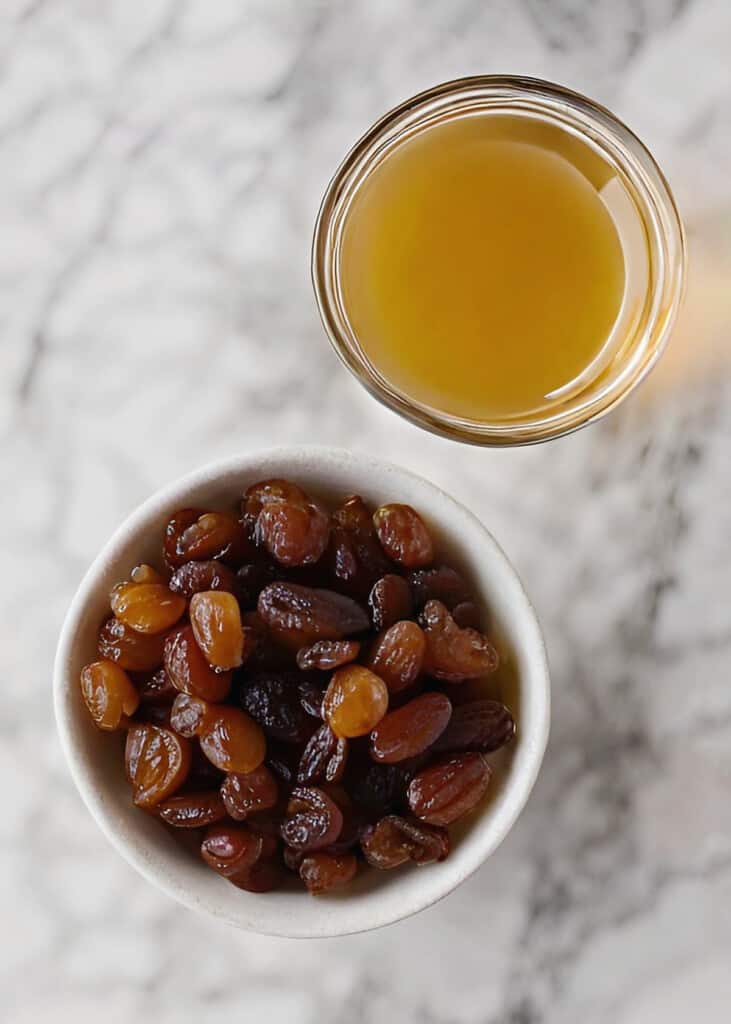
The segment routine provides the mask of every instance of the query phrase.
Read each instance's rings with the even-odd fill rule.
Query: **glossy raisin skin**
[[[450,849],[449,834],[446,829],[394,815],[390,815],[383,818],[364,832],[361,838],[361,848],[369,865],[380,870],[390,870],[410,861],[422,865],[446,859]]]
[[[190,769],[192,753],[189,741],[180,737],[168,729],[146,724],[132,726],[127,735],[125,755],[127,777],[133,789],[133,800],[139,806],[147,808],[153,807],[173,794],[185,782]]]
[[[208,512],[198,509],[183,509],[176,512],[166,527],[163,551],[166,564],[171,570],[176,570],[188,561],[204,561],[217,560],[233,565],[240,565],[252,555],[253,549],[247,538],[245,529],[233,516],[222,512]]]
[[[113,731],[127,724],[129,716],[133,715],[139,705],[139,694],[125,671],[112,661],[98,661],[86,666],[82,671],[80,680],[82,695],[87,708],[98,728],[108,731]]]
[[[237,584],[237,575],[227,566],[216,560],[186,562],[174,572],[170,580],[169,587],[171,591],[189,599],[195,594],[206,591],[223,591],[236,594]]]
[[[258,722],[268,737],[287,743],[300,743],[307,740],[312,731],[311,720],[301,704],[297,676],[291,673],[263,673],[243,679],[239,693],[239,701],[242,708]]]
[[[369,623],[367,614],[355,601],[344,595],[328,590],[284,582],[268,584],[260,593],[257,608],[263,621],[279,642],[294,649],[308,646],[319,640],[339,640],[368,629]]]
[[[101,627],[98,639],[98,651],[101,658],[112,661],[126,671],[141,672],[154,670],[162,664],[165,639],[164,635],[148,635],[140,633],[111,616]]]
[[[241,825],[226,824],[212,827],[208,830],[201,844],[201,855],[207,864],[224,877],[228,877],[251,869],[261,858],[264,851],[265,840],[262,836]]]
[[[429,565],[433,561],[434,551],[431,537],[426,526],[420,516],[411,506],[402,504],[387,504],[378,508],[373,516],[374,527],[382,547],[389,558],[394,562],[408,569],[413,569]]]
[[[346,499],[333,515],[333,526],[329,556],[333,574],[340,589],[360,600],[365,600],[377,580],[392,571],[392,567],[381,546],[374,528],[370,511],[361,497],[356,495]]]
[[[396,623],[376,637],[367,660],[368,665],[385,683],[392,694],[404,690],[415,682],[422,669],[426,648],[426,637],[417,623],[410,621],[403,621]]]
[[[214,708],[211,714],[206,716],[198,733],[201,749],[214,766],[221,771],[247,773],[252,772],[262,764],[266,751],[266,741],[260,726],[246,713],[234,707],[218,705]]]
[[[349,738],[365,735],[378,724],[385,714],[388,707],[388,690],[384,682],[367,668],[357,665],[348,665],[338,670],[333,676],[323,699],[323,715],[335,734],[343,738]]]
[[[486,793],[491,775],[490,765],[482,753],[469,752],[446,757],[433,763],[415,775],[408,788],[408,800],[410,809],[415,816],[430,824],[446,826],[461,818],[475,807]]]
[[[191,739],[199,734],[206,720],[213,712],[214,705],[187,693],[178,693],[173,701],[169,717],[170,726],[181,736]]]
[[[357,859],[351,854],[345,853],[337,855],[325,852],[308,853],[302,860],[299,867],[299,874],[307,889],[312,895],[320,895],[340,886],[345,885],[353,879],[357,871]]]
[[[451,703],[446,695],[434,691],[419,696],[386,715],[376,726],[371,734],[371,756],[378,762],[391,764],[405,761],[422,753],[434,744],[447,727],[452,713]]]
[[[387,574],[375,582],[368,597],[368,604],[373,628],[378,632],[387,629],[398,621],[410,619],[413,611],[413,605],[411,589],[408,583],[403,577],[393,574]]]
[[[263,764],[250,773],[229,773],[223,783],[221,789],[221,796],[227,812],[233,820],[242,821],[259,812],[270,809],[276,805],[279,797],[279,788],[275,778],[267,766]]]
[[[411,572],[408,577],[409,584],[415,607],[421,609],[429,600],[440,600],[450,611],[457,605],[471,600],[471,592],[463,576],[451,566],[441,565],[433,568],[416,570]]]
[[[206,827],[222,820],[226,817],[226,808],[219,792],[213,791],[192,793],[170,797],[157,805],[156,810],[158,815],[165,823],[174,827],[188,829]]]
[[[325,722],[314,733],[304,748],[297,773],[297,782],[306,785],[323,781],[330,782],[339,782],[343,777],[346,768],[348,747],[347,740],[337,737]]]
[[[286,816],[281,827],[281,835],[287,845],[298,851],[308,852],[325,848],[337,840],[343,825],[343,815],[339,807],[322,789],[315,787],[296,787],[292,792],[287,807]]]
[[[283,480],[262,481],[249,489],[244,497],[243,516],[252,528],[256,543],[263,545],[272,557],[282,566],[291,567],[308,565],[318,562],[328,545],[330,530],[330,519],[324,508],[310,497],[298,486]]]
[[[178,691],[199,697],[210,702],[221,702],[227,697],[231,688],[232,676],[230,672],[216,672],[208,663],[197,643],[191,625],[177,627],[168,637],[165,643],[165,670],[172,683]]]
[[[212,591],[207,591],[194,594],[190,601],[189,612],[191,624],[197,645],[210,665],[218,671],[227,671],[239,667],[244,662],[245,636],[239,606],[235,597],[231,593]]]
[[[140,681],[138,677],[137,683],[140,701],[155,704],[167,704],[173,701],[177,692],[163,666],[152,673],[146,674]]]
[[[343,665],[356,660],[360,651],[360,642],[351,640],[320,640],[308,647],[301,648],[297,653],[296,661],[299,668],[304,671],[312,670],[327,671],[332,671]]]
[[[477,678],[492,673],[497,669],[499,661],[497,651],[486,636],[472,629],[460,629],[445,606],[440,601],[432,600],[425,605],[422,616],[426,638],[426,648],[424,660],[424,670],[434,678],[450,683]]]
[[[499,701],[485,699],[467,702],[454,708],[451,719],[445,730],[436,741],[433,748],[435,752],[460,752],[472,750],[487,753],[500,749],[512,740],[515,734],[515,722],[509,709]]]

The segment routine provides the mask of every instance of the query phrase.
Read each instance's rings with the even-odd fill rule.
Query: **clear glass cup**
[[[670,188],[651,154],[635,135],[609,111],[581,95],[543,80],[509,76],[479,76],[450,81],[411,98],[380,118],[352,148],[336,172],[325,193],[315,227],[312,251],[312,279],[321,319],[336,353],[361,384],[382,403],[424,428],[453,439],[485,446],[500,446],[535,443],[563,435],[601,418],[627,396],[651,370],[665,347],[682,298],[686,256],[683,228]],[[558,395],[538,413],[492,421],[462,418],[418,401],[389,382],[369,360],[348,320],[342,294],[340,260],[343,232],[352,200],[377,165],[396,148],[430,127],[474,114],[533,118],[567,132],[601,157],[615,172],[621,213],[618,229],[624,248],[626,239],[642,239],[645,256],[624,262],[628,288],[641,289],[642,300],[630,321],[621,325],[621,336],[614,339],[610,357],[598,365],[589,365],[569,394]]]

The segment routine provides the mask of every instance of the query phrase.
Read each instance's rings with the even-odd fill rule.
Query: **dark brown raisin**
[[[367,862],[373,867],[382,870],[389,870],[411,861],[421,865],[443,860],[447,857],[450,848],[449,835],[446,829],[411,820],[399,816],[391,815],[383,818],[364,832],[361,839],[361,846]]]
[[[377,579],[389,573],[392,568],[379,543],[369,510],[361,497],[356,495],[346,499],[333,515],[334,524],[329,555],[332,572],[341,588],[361,600],[366,598]]]
[[[191,625],[177,627],[169,636],[165,643],[165,669],[172,683],[178,691],[199,697],[209,702],[219,702],[227,698],[231,685],[231,672],[216,672],[208,663],[197,643]]]
[[[219,792],[215,790],[206,792],[193,792],[168,798],[156,806],[156,811],[160,818],[169,825],[179,828],[191,828],[206,827],[222,820],[226,817],[226,809]]]
[[[214,826],[208,830],[201,844],[201,855],[206,863],[225,878],[253,867],[261,858],[266,838],[242,825],[225,824]]]
[[[482,628],[482,617],[479,609],[477,605],[470,601],[466,601],[460,603],[453,608],[451,614],[456,624],[462,629],[474,629],[480,631]]]
[[[469,752],[446,757],[428,766],[414,776],[408,788],[408,800],[411,811],[419,818],[431,824],[446,826],[460,818],[475,807],[487,791],[491,774],[490,765],[482,753]]]
[[[368,665],[386,684],[390,693],[397,693],[414,683],[422,669],[426,647],[426,638],[420,627],[413,621],[400,621],[376,637],[367,660]]]
[[[299,487],[286,481],[272,480],[256,484],[247,491],[244,500],[244,516],[249,522],[254,521],[254,535],[257,542],[264,545],[271,556],[280,564],[287,567],[314,564],[321,558],[328,544],[330,529],[329,517],[323,507],[311,498]]]
[[[355,601],[343,595],[324,589],[311,588],[286,582],[276,582],[265,587],[258,598],[258,610],[261,617],[278,641],[294,649],[308,646],[318,640],[338,640],[368,629],[369,623],[367,614]]]
[[[459,682],[465,679],[479,678],[495,671],[498,666],[498,656],[494,647],[484,635],[472,629],[460,629],[445,606],[440,601],[432,600],[425,605],[422,616],[426,638],[426,649],[424,659],[424,670],[433,677],[448,682]]]
[[[278,800],[279,792],[276,780],[266,765],[261,765],[249,774],[235,773],[228,774],[221,788],[221,795],[228,814],[235,820],[244,820],[253,814],[274,807]]]
[[[156,704],[172,702],[178,693],[163,666],[151,674],[146,675],[140,682],[138,679],[138,688],[140,699],[144,702]]]
[[[495,751],[511,741],[515,733],[515,725],[513,717],[507,707],[499,701],[484,699],[469,702],[454,708],[451,720],[445,730],[437,740],[434,746],[434,751],[441,752],[480,751],[484,753]]]
[[[112,616],[101,627],[98,639],[98,650],[100,657],[113,662],[126,671],[141,672],[154,670],[162,664],[165,639],[164,634],[141,634]]]
[[[336,855],[325,852],[317,852],[306,855],[300,864],[299,871],[300,876],[309,892],[314,895],[320,895],[351,881],[357,872],[357,862],[355,856],[347,853]]]
[[[428,530],[422,519],[411,506],[403,504],[387,504],[378,508],[372,519],[381,545],[388,557],[394,562],[410,569],[426,566],[432,562],[434,556],[432,540]]]
[[[342,780],[347,760],[347,740],[336,737],[328,725],[324,723],[311,737],[304,749],[297,774],[297,781],[302,784],[309,784],[322,781],[335,782]]]
[[[409,585],[403,577],[392,574],[387,574],[376,581],[369,594],[368,601],[373,628],[377,631],[385,630],[397,622],[411,618],[413,611],[411,592]]]
[[[434,568],[411,571],[408,578],[415,607],[420,609],[430,600],[435,599],[441,601],[450,611],[457,605],[471,600],[471,592],[466,582],[460,573],[450,566],[441,565]]]
[[[269,737],[288,743],[300,743],[306,741],[311,733],[313,724],[301,705],[298,687],[298,676],[293,673],[262,673],[247,678],[242,682],[239,699],[241,705],[261,726]]]
[[[297,787],[292,792],[287,808],[287,816],[281,825],[281,835],[287,845],[295,849],[307,852],[324,848],[337,840],[343,824],[343,815],[337,804],[321,789],[314,787]]]
[[[318,719],[322,719],[322,705],[325,692],[325,686],[320,682],[308,677],[302,677],[297,684],[298,693],[301,706],[309,716]]]
[[[280,571],[276,565],[263,558],[258,561],[246,564],[240,567],[236,575],[235,593],[243,610],[252,610],[256,609],[258,597],[261,591],[267,584],[275,581]]]
[[[343,665],[356,660],[360,651],[360,642],[351,640],[320,640],[308,647],[301,648],[297,653],[297,666],[304,671],[311,670],[332,671]]]
[[[431,692],[417,697],[398,709],[389,713],[380,721],[371,734],[371,756],[377,761],[384,763],[398,763],[419,755],[430,747],[445,730],[452,714],[451,702],[443,693]]]
[[[206,591],[224,591],[236,594],[236,582],[237,578],[229,567],[215,560],[206,561],[191,561],[184,564],[177,569],[171,578],[169,586],[170,590],[187,598],[191,598],[194,594]]]

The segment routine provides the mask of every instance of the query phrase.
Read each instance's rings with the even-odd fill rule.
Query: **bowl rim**
[[[151,884],[185,906],[234,926],[263,934],[292,938],[327,938],[363,932],[397,922],[434,905],[476,872],[507,836],[523,810],[540,771],[550,729],[550,678],[546,647],[536,612],[512,563],[487,528],[475,514],[427,478],[411,470],[364,453],[329,446],[301,445],[257,449],[207,463],[163,486],[134,508],[124,519],[102,547],[83,576],[70,603],[59,636],[53,671],[53,698],[57,732],[68,769],[85,806],[115,850]],[[125,545],[163,509],[178,500],[184,505],[186,493],[235,472],[245,474],[264,461],[292,461],[291,476],[296,477],[298,463],[333,463],[371,475],[384,472],[432,492],[434,498],[452,505],[480,532],[492,565],[499,565],[513,580],[515,596],[522,605],[523,652],[531,664],[532,686],[530,690],[532,729],[521,737],[526,751],[521,768],[506,787],[500,819],[489,815],[477,857],[452,857],[442,866],[453,870],[436,873],[430,886],[423,886],[423,898],[401,906],[397,898],[381,913],[361,913],[351,922],[347,914],[336,920],[326,914],[324,927],[304,926],[296,920],[288,921],[286,928],[268,921],[266,901],[258,899],[254,916],[237,914],[227,908],[216,908],[198,897],[193,887],[181,887],[115,827],[116,820],[93,769],[86,766],[74,734],[75,711],[72,701],[71,663],[84,613],[98,586],[107,566],[117,558]]]

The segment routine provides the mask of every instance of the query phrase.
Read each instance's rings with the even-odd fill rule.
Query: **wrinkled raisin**
[[[357,762],[355,770],[346,772],[346,783],[354,801],[366,808],[370,814],[385,814],[400,807],[405,801],[406,790],[409,780],[408,775],[401,765],[390,765],[374,763],[369,759]]]
[[[201,845],[201,854],[204,861],[225,878],[253,867],[261,857],[265,841],[264,837],[242,825],[223,824],[212,827],[206,833]]]
[[[256,609],[258,597],[261,591],[267,584],[275,581],[279,571],[276,565],[264,560],[249,563],[240,567],[236,574],[235,587],[234,591],[243,609],[252,610]]]
[[[198,735],[202,751],[214,766],[223,771],[246,773],[253,772],[264,760],[266,745],[265,739],[260,727],[248,714],[234,707],[218,705],[213,709],[214,713],[206,716]]]
[[[112,661],[127,671],[152,671],[162,664],[165,639],[164,635],[148,635],[137,632],[112,616],[101,627],[98,639],[98,652],[102,658]]]
[[[288,743],[300,743],[308,738],[312,730],[309,718],[301,704],[297,683],[297,676],[292,673],[263,673],[244,679],[239,696],[241,706],[256,720],[270,737]]]
[[[211,668],[196,642],[192,627],[187,625],[178,628],[169,635],[165,643],[165,669],[175,688],[181,692],[199,697],[206,701],[217,702],[224,700],[230,691],[232,677],[230,672],[217,672]]]
[[[422,668],[426,647],[426,639],[423,632],[414,621],[402,621],[395,624],[377,637],[367,660],[368,665],[386,684],[391,693],[396,693],[411,685],[417,678]]]
[[[164,583],[137,583],[129,581],[121,583],[114,587],[111,594],[111,609],[117,619],[136,631],[145,634],[157,634],[165,632],[179,620],[185,611],[185,599],[179,595],[172,593]]]
[[[133,788],[133,799],[136,804],[143,807],[152,807],[173,794],[186,780],[191,765],[191,747],[189,741],[180,737],[168,729],[147,724],[133,724],[127,735],[125,757],[127,778]]]
[[[311,498],[299,487],[286,481],[272,480],[256,484],[247,491],[244,500],[244,518],[254,523],[254,536],[258,544],[264,545],[271,556],[280,564],[287,567],[307,565],[318,562],[324,553],[328,543],[330,530],[329,516],[322,506]]]
[[[361,846],[365,857],[369,865],[380,870],[389,870],[411,861],[421,865],[444,860],[450,851],[449,835],[446,829],[411,820],[395,815],[391,815],[383,818],[364,832],[361,839]]]
[[[411,569],[428,565],[432,562],[434,555],[431,537],[422,519],[411,506],[403,504],[387,504],[378,508],[373,516],[373,521],[381,546],[392,561]]]
[[[212,712],[212,705],[200,698],[184,693],[178,693],[172,705],[170,712],[170,726],[181,736],[190,739],[199,734],[207,718]]]
[[[281,835],[287,845],[295,849],[307,852],[324,848],[338,839],[343,823],[343,816],[339,807],[322,789],[314,787],[298,787],[293,790],[288,803],[286,816],[281,827]]]
[[[194,828],[205,827],[223,820],[226,816],[226,808],[219,792],[215,791],[191,793],[175,796],[163,801],[157,805],[156,810],[159,817],[169,825],[179,828]]]
[[[360,642],[349,640],[320,640],[308,647],[301,648],[297,653],[297,666],[304,671],[316,669],[322,671],[331,671],[343,665],[356,660],[360,651]]]
[[[321,781],[336,782],[341,780],[345,770],[347,758],[347,740],[336,737],[328,725],[324,723],[312,736],[304,748],[297,773],[297,781],[305,785]]]
[[[452,717],[447,727],[434,745],[434,751],[441,752],[479,751],[486,753],[499,749],[511,741],[515,733],[515,723],[512,715],[506,706],[499,701],[484,699],[469,702],[454,708]]]
[[[376,581],[369,594],[368,601],[373,628],[378,631],[387,629],[398,621],[409,619],[413,611],[411,592],[409,585],[403,577],[392,574],[387,574]]]
[[[207,591],[201,593],[197,593],[191,598],[189,611],[192,629],[197,643],[208,663],[214,668],[225,671],[238,667],[243,663],[245,639],[238,602],[232,594],[223,592]]]
[[[447,826],[470,811],[477,805],[487,791],[491,774],[490,766],[483,754],[474,751],[444,758],[428,766],[414,776],[408,788],[408,801],[412,812],[419,818],[431,824]]]
[[[169,585],[170,590],[186,598],[190,598],[195,594],[206,591],[223,591],[231,593],[237,593],[237,577],[229,567],[216,560],[186,562],[175,571],[171,578]]]
[[[356,737],[370,732],[384,716],[388,707],[388,690],[384,681],[368,669],[359,665],[349,665],[338,670],[333,676],[325,694],[323,705],[324,716],[334,733],[343,738]]]
[[[351,881],[357,872],[357,862],[355,856],[347,853],[336,855],[324,852],[315,852],[304,857],[299,867],[299,874],[309,892],[314,895],[322,894]]]
[[[410,573],[408,579],[416,608],[421,608],[430,600],[435,599],[440,601],[450,610],[460,603],[469,601],[471,597],[470,589],[461,574],[451,566],[442,565],[433,568],[416,570]]]
[[[361,497],[356,495],[346,499],[333,515],[334,524],[329,555],[332,572],[342,588],[359,599],[365,599],[377,579],[389,573],[392,568],[378,540],[369,510]]]
[[[285,582],[277,582],[268,585],[260,593],[257,606],[261,618],[280,642],[295,649],[307,646],[318,640],[338,640],[367,629],[369,625],[368,615],[356,602],[344,595],[324,589],[312,588]]]
[[[165,563],[172,569],[177,569],[188,561],[201,561],[216,560],[237,566],[249,558],[253,550],[247,539],[245,529],[233,516],[223,512],[207,512],[196,509],[183,509],[176,513],[167,525],[164,544]]]
[[[134,714],[139,704],[139,694],[126,672],[116,664],[107,660],[94,662],[82,670],[80,680],[82,696],[94,722],[100,729],[110,731],[125,726],[129,717]]]
[[[235,820],[244,820],[253,814],[274,807],[278,800],[278,788],[276,780],[266,765],[263,764],[250,773],[232,773],[228,774],[221,788],[221,795],[228,814]]]
[[[138,682],[139,693],[141,701],[152,703],[167,703],[172,702],[178,692],[163,667],[148,675]]]
[[[380,721],[371,734],[371,754],[374,760],[386,763],[397,763],[416,756],[429,748],[445,730],[452,714],[451,702],[443,693],[431,692],[417,697],[398,709],[389,713]]]
[[[320,683],[308,677],[302,677],[297,683],[300,704],[305,712],[313,718],[322,719],[322,706],[325,690],[324,686]]]
[[[484,635],[472,629],[460,629],[445,606],[440,601],[432,600],[425,605],[422,615],[426,637],[426,650],[424,660],[424,670],[435,678],[448,682],[459,682],[465,679],[477,678],[495,671],[498,665],[498,656],[494,647]]]

